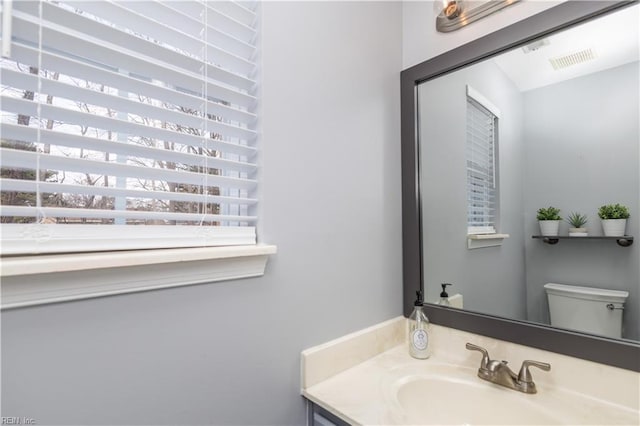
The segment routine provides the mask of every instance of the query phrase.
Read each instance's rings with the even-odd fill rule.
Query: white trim
[[[509,234],[499,234],[485,234],[467,235],[468,249],[474,249],[479,248],[501,246],[504,239],[509,238]]]
[[[467,96],[473,99],[480,104],[485,108],[491,112],[495,117],[499,119],[501,115],[499,108],[480,93],[467,84],[466,87],[466,92]]]
[[[133,266],[194,261],[273,254],[276,250],[275,246],[263,245],[250,246],[214,247],[165,249],[69,254],[53,255],[11,257],[2,259],[0,267],[0,276],[5,277],[9,276],[38,274]]]
[[[19,257],[2,259],[2,289],[1,308],[5,309],[143,291],[251,277],[263,276],[269,255],[277,252],[276,246],[268,245],[200,248],[76,254]]]

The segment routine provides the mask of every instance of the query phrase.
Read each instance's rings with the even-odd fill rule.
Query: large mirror
[[[589,339],[599,342],[603,354],[588,359],[608,362],[607,351],[620,351],[637,358],[640,338],[640,243],[638,239],[640,219],[640,110],[639,27],[640,5],[604,2],[588,10],[565,4],[544,12],[548,18],[534,17],[500,32],[504,36],[480,41],[418,66],[402,77],[413,80],[416,206],[405,201],[405,223],[413,213],[419,234],[417,249],[407,253],[412,240],[405,225],[405,305],[418,276],[433,315],[453,325],[489,320],[491,327],[511,327],[507,334],[522,335],[520,342],[527,344],[527,331],[542,332],[534,339],[544,339],[545,330],[560,332],[548,336],[551,341],[570,336],[580,342],[572,355],[589,345]],[[598,211],[601,205],[618,203],[627,206],[631,213],[624,235],[636,238],[605,238]],[[559,238],[543,238],[536,211],[551,206],[560,208]],[[570,238],[568,220],[573,212],[584,216],[588,222]],[[451,306],[440,306],[441,283],[452,283],[447,289]],[[412,178],[404,169],[412,167],[403,150],[403,186]],[[612,361],[616,365],[638,369],[637,362]],[[523,36],[523,41],[510,46],[509,34]],[[566,15],[565,22],[553,23],[553,14]],[[403,149],[411,148],[406,131],[403,135]],[[490,336],[496,331],[474,328]],[[409,125],[403,108],[403,127]],[[589,315],[596,305],[603,310]],[[544,346],[556,351],[552,342]],[[556,30],[540,32],[545,26]]]

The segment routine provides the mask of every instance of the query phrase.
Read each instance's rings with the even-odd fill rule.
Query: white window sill
[[[505,238],[509,238],[509,234],[496,234],[471,234],[467,235],[468,249],[472,249],[490,247],[501,246]]]
[[[1,309],[5,309],[135,292],[259,276],[263,276],[269,254],[277,253],[276,245],[252,245],[244,246],[143,250],[111,252],[10,257],[1,259],[0,275],[2,279]]]

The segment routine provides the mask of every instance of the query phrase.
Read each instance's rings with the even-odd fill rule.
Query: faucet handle
[[[491,360],[490,359],[487,350],[479,346],[470,343],[466,343],[466,349],[471,350],[473,350],[481,352],[483,356],[481,362],[480,369],[487,369],[487,367]]]
[[[519,382],[523,382],[532,383],[533,381],[531,374],[528,367],[531,366],[539,368],[545,371],[550,371],[551,365],[547,363],[540,362],[531,360],[525,360],[522,364],[518,377]]]

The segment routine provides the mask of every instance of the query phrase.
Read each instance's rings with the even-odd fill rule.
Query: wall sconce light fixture
[[[490,0],[486,1],[442,0],[435,0],[434,5],[437,14],[436,21],[436,29],[440,32],[451,32],[494,13],[521,0]]]

